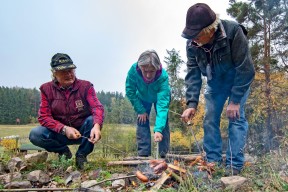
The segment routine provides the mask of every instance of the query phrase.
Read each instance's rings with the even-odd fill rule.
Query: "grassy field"
[[[105,124],[102,129],[102,138],[100,142],[96,145],[95,150],[101,153],[104,151],[105,154],[112,153],[112,154],[119,153],[121,150],[126,152],[135,150],[136,136],[136,130],[135,126],[131,125],[115,124]],[[21,138],[17,141],[19,141],[19,145],[26,144],[30,143],[29,139],[28,139],[31,129],[39,125],[37,124],[30,124],[28,125],[0,125],[0,138],[7,136],[17,135]],[[71,146],[72,149],[77,148],[77,146]],[[114,146],[114,149],[108,146]],[[118,153],[117,151],[116,149],[118,149]]]
[[[21,137],[28,137],[31,129],[39,125],[37,124],[30,124],[26,125],[0,125],[0,137],[2,137],[14,135],[18,135]],[[136,130],[134,126],[130,125],[111,124],[105,124],[102,130],[103,134],[109,134],[106,132],[110,132],[110,131],[114,132],[114,131],[118,132],[118,131],[123,133],[123,131],[128,132],[132,132]]]
[[[19,135],[21,137],[28,137],[31,129],[37,126],[37,124],[29,124],[27,125],[0,125],[0,137],[2,137],[14,135]]]

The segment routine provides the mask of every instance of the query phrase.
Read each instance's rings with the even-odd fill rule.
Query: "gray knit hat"
[[[141,54],[138,60],[138,65],[139,67],[142,66],[151,64],[152,65],[157,69],[155,70],[159,70],[161,67],[161,63],[158,55],[155,50],[151,49],[149,50],[147,50]]]

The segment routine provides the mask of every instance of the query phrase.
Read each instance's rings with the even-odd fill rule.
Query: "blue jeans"
[[[140,124],[138,120],[137,123],[137,128],[136,133],[137,141],[138,155],[141,156],[151,156],[151,138],[150,125],[149,118],[148,118],[144,124]],[[160,157],[164,157],[168,152],[170,143],[170,132],[168,123],[168,119],[167,117],[166,125],[163,131],[162,132],[163,138],[161,142],[159,142],[159,153]],[[149,117],[151,109],[152,105],[152,103],[147,103],[149,102],[142,101],[143,106],[144,106]],[[156,114],[157,114],[156,104],[155,102],[154,106]]]
[[[50,152],[60,153],[68,149],[67,145],[71,145],[80,144],[77,153],[76,151],[76,156],[81,155],[79,154],[86,156],[92,152],[94,147],[94,145],[85,138],[80,138],[75,140],[73,139],[69,139],[65,136],[59,133],[55,132],[48,128],[41,126],[39,126],[32,129],[29,136],[31,143],[35,145],[45,149]],[[78,129],[82,136],[88,137],[89,139],[91,130],[93,127],[93,120],[92,116],[89,116],[85,121],[81,127],[76,127],[74,128]]]
[[[205,110],[204,127],[204,141],[203,145],[209,162],[215,162],[222,163],[222,140],[220,130],[220,121],[221,115],[224,105],[230,94],[230,91],[218,91],[214,92],[208,88],[204,95],[206,102]],[[234,121],[229,120],[228,131],[228,146],[226,154],[226,166],[231,166],[236,169],[241,170],[243,166],[244,162],[244,146],[246,141],[246,137],[248,129],[248,123],[245,117],[245,113],[244,108],[247,98],[249,94],[250,90],[248,89],[241,100],[240,105],[240,118]]]

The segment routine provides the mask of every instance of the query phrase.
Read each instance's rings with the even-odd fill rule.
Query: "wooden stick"
[[[179,182],[183,182],[182,178],[175,173],[174,174],[173,170],[168,170],[170,171],[166,170],[165,169],[166,174],[169,174],[167,175],[171,174],[171,176],[177,180]]]
[[[108,181],[112,181],[116,180],[129,178],[134,177],[136,177],[136,175],[128,175],[130,176],[125,176],[116,178],[108,179],[104,180],[90,186],[89,187],[89,188],[103,183]]]
[[[73,191],[76,189],[72,188],[28,188],[24,189],[0,189],[0,192],[21,192],[36,191]]]
[[[150,160],[135,160],[131,161],[112,161],[107,163],[107,166],[111,166],[120,165],[127,166],[143,164],[148,164]]]
[[[168,164],[168,167],[172,170],[178,171],[184,173],[186,173],[186,170],[178,166],[172,165],[173,164]]]
[[[140,160],[150,160],[154,158],[150,157],[139,157],[137,156],[133,157],[134,156],[130,157],[123,158],[123,161],[127,161]]]

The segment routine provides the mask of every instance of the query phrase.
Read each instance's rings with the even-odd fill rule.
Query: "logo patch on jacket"
[[[84,106],[82,100],[76,100],[75,102],[77,110],[78,110],[78,112],[83,110],[84,108],[83,109]]]

